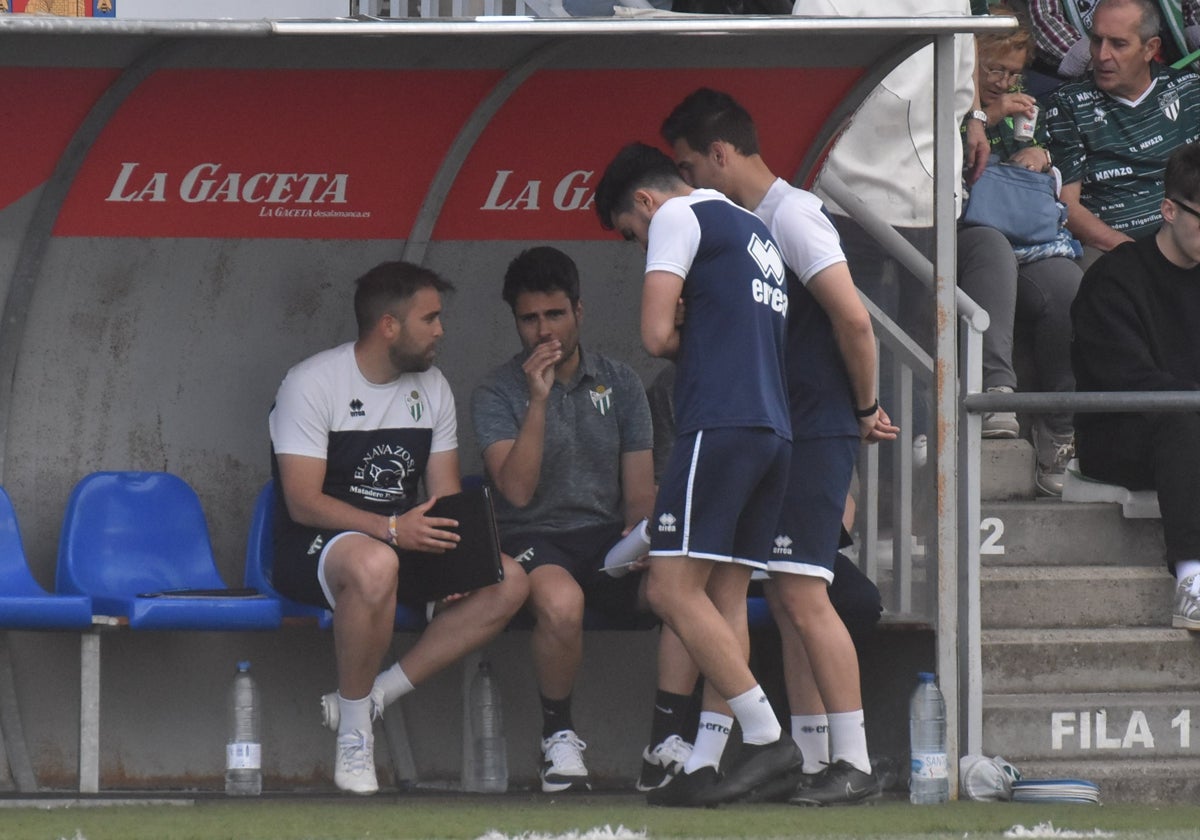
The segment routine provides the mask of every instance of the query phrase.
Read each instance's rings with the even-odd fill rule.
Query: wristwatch
[[[973,119],[981,121],[985,127],[988,125],[988,117],[985,111],[978,109],[974,109],[967,114],[967,119]]]

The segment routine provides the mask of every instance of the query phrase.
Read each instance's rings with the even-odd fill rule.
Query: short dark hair
[[[527,292],[549,293],[559,291],[565,292],[573,308],[579,301],[579,276],[576,264],[567,254],[552,246],[538,246],[524,251],[511,261],[505,273],[502,297],[514,311],[518,295]]]
[[[391,308],[410,299],[419,289],[432,288],[441,293],[454,291],[454,285],[430,269],[403,261],[390,261],[378,264],[355,281],[354,308],[360,338],[366,335]]]
[[[1193,202],[1200,201],[1200,140],[1177,148],[1171,154],[1165,167],[1164,182],[1164,193],[1167,198],[1185,200]]]
[[[1153,0],[1098,0],[1093,11],[1093,20],[1096,13],[1103,7],[1124,5],[1128,3],[1137,7],[1140,13],[1138,32],[1139,37],[1143,43],[1159,35],[1162,27],[1161,15],[1157,3]]]
[[[650,188],[673,190],[684,183],[673,160],[659,149],[640,142],[634,142],[622,148],[606,169],[596,189],[595,198],[595,207],[601,226],[608,231],[614,229],[614,217],[632,209],[634,192],[639,189]]]
[[[689,95],[677,105],[664,121],[660,129],[662,137],[672,146],[681,138],[694,150],[701,152],[707,150],[715,140],[728,142],[741,154],[747,156],[759,154],[759,145],[755,126],[749,112],[728,94],[708,88],[700,88]]]

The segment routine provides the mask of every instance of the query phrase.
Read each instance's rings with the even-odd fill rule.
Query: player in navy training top
[[[696,751],[672,783],[649,794],[653,804],[706,805],[740,799],[765,782],[801,764],[800,751],[782,728],[746,662],[745,596],[752,570],[766,568],[786,480],[791,436],[784,371],[784,350],[788,301],[782,257],[765,224],[715,191],[691,189],[679,176],[672,160],[658,149],[636,142],[619,151],[598,185],[595,202],[601,225],[643,245],[647,252],[641,319],[642,341],[652,355],[676,359],[676,442],[662,481],[650,524],[651,544],[647,597],[652,607],[679,636],[706,678],[706,692],[725,699],[742,728],[744,747],[723,780]]]

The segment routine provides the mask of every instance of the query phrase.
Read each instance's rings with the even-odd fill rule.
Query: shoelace
[[[1065,466],[1071,459],[1075,457],[1075,445],[1073,439],[1057,446],[1055,457],[1055,464]]]
[[[546,749],[546,758],[554,766],[565,770],[584,769],[585,765],[582,760],[582,750],[586,749],[586,744],[576,736],[566,735],[556,738]]]
[[[1193,597],[1193,598],[1200,597],[1200,575],[1194,575],[1184,581],[1187,590]]]
[[[666,759],[670,762],[677,763],[681,765],[685,763],[692,753],[693,747],[679,735],[671,735],[655,748],[654,754],[661,759]]]
[[[359,730],[355,730],[338,738],[338,746],[342,762],[348,771],[355,774],[366,772],[373,764],[373,745],[369,741],[366,733]]]

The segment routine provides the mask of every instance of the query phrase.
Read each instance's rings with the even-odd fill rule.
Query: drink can
[[[1014,137],[1018,140],[1032,140],[1034,135],[1034,131],[1039,111],[1038,107],[1034,105],[1032,118],[1021,113],[1014,118]]]

